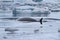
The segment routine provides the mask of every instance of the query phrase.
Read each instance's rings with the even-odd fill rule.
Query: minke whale
[[[42,18],[38,21],[36,19],[30,18],[22,18],[17,21],[24,21],[33,22],[40,22],[41,25],[43,21],[42,22],[43,18]]]
[[[43,22],[52,22],[48,20],[60,21],[60,19],[54,18],[41,18],[38,20],[31,18],[21,18],[17,20],[19,21],[23,21],[34,22],[40,22],[38,23],[43,24]],[[42,20],[45,19],[47,20]]]

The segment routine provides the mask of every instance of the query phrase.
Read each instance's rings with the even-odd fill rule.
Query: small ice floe
[[[60,9],[58,8],[54,8],[56,9],[51,9],[51,12],[60,12]]]
[[[60,30],[57,31],[60,33]]]
[[[8,38],[4,36],[3,38],[6,39]]]
[[[51,27],[53,27],[53,25],[48,25]]]
[[[33,33],[38,33],[39,31],[39,29],[37,29],[33,31],[35,32]]]
[[[11,33],[12,34],[14,34],[16,30],[17,31],[19,30],[16,28],[11,28],[7,27],[9,28],[5,28],[5,31],[7,31]]]
[[[43,28],[43,26],[40,26],[40,28]]]

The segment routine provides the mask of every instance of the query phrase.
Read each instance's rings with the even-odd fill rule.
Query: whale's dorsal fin
[[[43,18],[41,18],[39,22],[40,22],[41,25],[42,23]]]

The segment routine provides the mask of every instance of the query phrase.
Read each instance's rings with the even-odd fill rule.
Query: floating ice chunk
[[[17,28],[5,28],[5,31],[10,31],[8,32],[15,33],[13,32],[17,31],[19,30]]]

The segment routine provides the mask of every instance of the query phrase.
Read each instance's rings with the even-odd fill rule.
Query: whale
[[[42,22],[43,18],[42,18],[38,21],[36,19],[30,18],[22,18],[17,21],[24,21],[33,22],[40,22],[41,25],[43,21]]]

